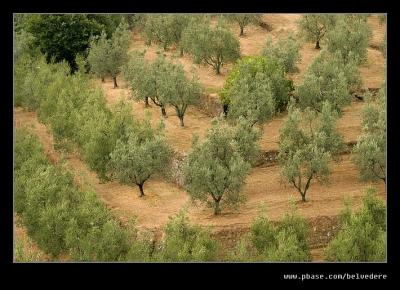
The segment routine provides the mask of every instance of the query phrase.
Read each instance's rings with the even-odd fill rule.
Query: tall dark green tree
[[[69,63],[73,71],[77,70],[77,65],[75,61],[77,54],[85,54],[88,47],[89,47],[90,37],[95,35],[99,35],[104,27],[99,23],[93,19],[89,19],[86,15],[80,14],[34,14],[26,18],[24,26],[27,32],[31,33],[35,38],[34,43],[47,58],[47,61],[53,60],[57,62],[65,60]]]

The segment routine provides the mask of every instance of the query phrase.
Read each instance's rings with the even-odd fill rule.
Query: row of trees
[[[157,246],[149,235],[139,235],[132,221],[124,226],[116,222],[94,192],[76,188],[71,174],[60,165],[50,165],[37,138],[25,129],[16,129],[14,174],[16,212],[21,214],[23,223],[32,238],[44,252],[55,258],[67,252],[73,261],[163,261],[167,262],[190,261],[216,261],[220,244],[211,235],[209,230],[190,224],[184,210],[172,217],[165,227],[165,237]],[[252,224],[249,235],[245,236],[228,254],[226,260],[231,261],[310,261],[310,253],[308,243],[308,223],[292,210],[278,225],[272,224],[264,215],[260,215]],[[343,213],[341,230],[328,246],[326,256],[329,261],[381,261],[385,259],[386,253],[385,247],[386,239],[385,205],[369,191],[363,201],[363,208],[356,213],[352,213],[348,205]]]
[[[165,109],[167,105],[173,106],[180,121],[181,126],[184,126],[184,117],[188,106],[197,104],[203,91],[195,75],[189,80],[186,76],[184,70],[181,64],[175,64],[169,61],[161,54],[151,64],[144,60],[143,53],[133,52],[128,63],[123,68],[124,77],[130,85],[132,91],[132,95],[135,100],[142,101],[148,106],[149,99],[156,105],[160,107],[162,116],[167,117]]]
[[[76,56],[80,54],[86,57],[88,48],[92,37],[100,36],[103,30],[110,37],[117,28],[121,21],[126,21],[131,28],[137,23],[138,16],[130,14],[122,15],[115,14],[109,15],[105,14],[101,15],[89,14],[54,14],[50,15],[40,14],[16,14],[14,17],[14,24],[16,35],[24,35],[29,38],[29,45],[33,48],[39,49],[41,53],[45,54],[48,62],[53,61],[58,62],[63,61],[67,61],[73,71],[77,70]]]
[[[154,174],[165,170],[172,152],[162,133],[162,127],[153,129],[148,118],[142,121],[137,121],[132,118],[131,107],[123,102],[117,103],[111,110],[107,108],[102,92],[93,88],[87,75],[78,70],[74,75],[68,73],[69,69],[67,63],[55,64],[47,64],[43,57],[33,61],[28,55],[17,61],[15,75],[15,97],[16,105],[21,105],[37,111],[40,120],[51,127],[55,140],[60,143],[66,142],[76,144],[80,150],[82,156],[92,170],[96,171],[101,179],[117,178],[122,182],[137,185],[143,196],[143,184]]]
[[[188,222],[186,215],[182,212],[170,219],[165,230],[165,237],[159,246],[155,247],[152,237],[146,234],[140,236],[133,220],[126,224],[122,225],[113,218],[105,206],[98,198],[96,193],[88,189],[79,189],[74,184],[73,175],[61,165],[53,165],[48,162],[41,145],[36,136],[31,134],[26,128],[16,130],[15,147],[14,179],[15,193],[15,211],[22,216],[22,223],[26,227],[28,234],[45,253],[51,255],[52,260],[63,254],[68,254],[70,259],[74,261],[165,261],[169,262],[186,261],[215,261],[218,247],[217,243],[211,236],[210,232]],[[21,260],[25,258],[18,252],[17,258]]]

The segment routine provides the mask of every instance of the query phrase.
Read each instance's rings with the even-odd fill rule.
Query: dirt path
[[[187,202],[188,197],[185,192],[173,184],[165,181],[160,178],[155,177],[146,182],[144,187],[146,195],[144,198],[138,198],[139,190],[135,187],[127,186],[114,182],[101,183],[96,174],[89,169],[87,165],[74,154],[69,154],[66,159],[68,168],[72,171],[81,184],[88,184],[94,188],[99,196],[112,212],[124,221],[133,216],[137,216],[139,225],[145,227],[152,227],[162,224],[167,221],[169,216],[178,212],[181,207]],[[62,159],[59,152],[54,150],[54,141],[52,136],[44,124],[39,123],[34,112],[29,112],[20,108],[14,109],[15,127],[25,126],[29,126],[33,132],[38,136],[45,150],[46,155],[52,160],[57,162]]]
[[[248,225],[256,215],[260,204],[265,203],[267,207],[269,216],[273,219],[279,219],[289,208],[289,199],[299,200],[299,196],[293,188],[281,182],[279,166],[261,167],[254,168],[249,176],[243,189],[243,193],[248,199],[238,212],[227,209],[218,217],[213,216],[211,210],[202,206],[197,207],[192,206],[187,194],[184,190],[157,177],[151,178],[145,185],[146,198],[138,198],[138,188],[122,185],[116,182],[101,183],[95,174],[74,154],[67,156],[67,165],[83,182],[92,185],[102,199],[114,213],[124,220],[133,215],[137,215],[139,225],[146,227],[155,227],[165,224],[169,216],[178,212],[186,203],[189,207],[189,214],[192,220],[203,225],[213,225],[217,227],[234,227],[238,225]],[[378,188],[380,193],[384,195],[384,186],[380,183],[364,183],[359,181],[357,168],[350,162],[349,156],[345,155],[339,164],[333,164],[332,170],[331,185],[312,184],[308,194],[308,203],[298,203],[299,212],[306,217],[314,217],[320,215],[336,215],[343,208],[343,199],[345,195],[350,195],[357,206],[366,186],[373,185]],[[46,154],[53,158],[60,160],[59,153],[53,149],[53,138],[44,125],[38,122],[34,113],[25,111],[20,108],[15,108],[15,114],[16,126],[31,125],[33,130],[39,137],[45,148]]]

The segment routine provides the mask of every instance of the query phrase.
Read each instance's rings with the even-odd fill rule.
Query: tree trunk
[[[138,185],[140,190],[140,196],[138,197],[143,197],[144,195],[143,187],[143,183]]]
[[[183,127],[184,127],[184,117],[182,116],[178,116],[180,120],[180,126]]]
[[[167,116],[166,111],[164,106],[161,106],[161,112],[163,117],[166,118],[167,118]]]
[[[116,75],[114,78],[113,76],[114,88],[117,88],[118,87],[117,83],[117,80]]]
[[[220,208],[219,204],[220,200],[214,200],[214,215],[219,215],[221,211]]]
[[[147,96],[145,99],[145,107],[149,107],[149,103],[148,98]]]
[[[243,36],[244,34],[244,27],[242,26],[240,26],[240,36]]]
[[[315,49],[320,49],[320,44],[318,39],[315,46]]]
[[[223,104],[223,109],[224,117],[226,118],[228,114],[228,112],[229,106],[227,104]]]
[[[220,75],[220,63],[217,63],[216,67],[216,71],[217,75]]]
[[[180,56],[183,57],[184,53],[183,48],[180,48]]]
[[[105,82],[105,78],[103,77],[101,77],[102,84],[103,83]]]
[[[306,202],[306,193],[304,192],[305,193],[300,192],[300,193],[302,197],[302,202]]]

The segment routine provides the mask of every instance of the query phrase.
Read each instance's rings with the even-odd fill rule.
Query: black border
[[[1,216],[0,252],[1,258],[0,275],[14,273],[19,278],[13,282],[34,282],[29,277],[36,277],[40,276],[46,280],[59,276],[58,285],[66,285],[74,281],[73,277],[87,277],[93,282],[104,282],[105,275],[116,274],[123,279],[113,280],[114,287],[126,277],[131,287],[140,287],[144,281],[149,286],[157,282],[166,283],[171,281],[173,285],[183,284],[188,287],[206,285],[213,288],[219,284],[227,286],[230,282],[236,284],[242,279],[248,289],[252,283],[262,282],[261,287],[271,287],[271,282],[285,282],[290,280],[283,280],[283,274],[295,273],[299,274],[314,273],[324,274],[335,273],[381,273],[388,274],[388,280],[344,280],[348,282],[381,283],[396,279],[396,267],[398,263],[398,247],[400,240],[397,224],[399,208],[399,158],[397,149],[400,148],[396,135],[396,111],[399,107],[396,103],[400,97],[397,86],[395,69],[399,67],[397,38],[396,31],[400,26],[394,5],[390,6],[389,1],[348,1],[338,0],[329,2],[323,1],[248,1],[226,2],[214,0],[157,3],[153,1],[78,1],[74,0],[62,1],[37,1],[26,2],[13,1],[6,9],[2,8],[1,24],[2,32],[2,64],[7,64],[1,68],[6,77],[1,79],[6,84],[7,92],[3,94],[1,109],[2,127],[3,125],[1,145],[5,147],[1,151],[3,155],[1,162],[3,169],[1,186],[7,190],[1,190],[0,212]],[[321,263],[240,264],[218,263],[192,264],[130,264],[74,263],[62,264],[54,263],[32,264],[12,264],[12,236],[13,230],[12,219],[13,215],[12,203],[13,175],[12,162],[13,138],[12,59],[12,13],[34,13],[97,13],[194,12],[214,13],[229,12],[297,13],[308,12],[329,12],[388,13],[387,23],[388,31],[388,98],[387,102],[388,138],[387,164],[388,246],[388,263]],[[298,280],[293,283],[306,285],[319,280]],[[195,283],[181,283],[190,276]],[[330,284],[339,280],[325,280]]]

